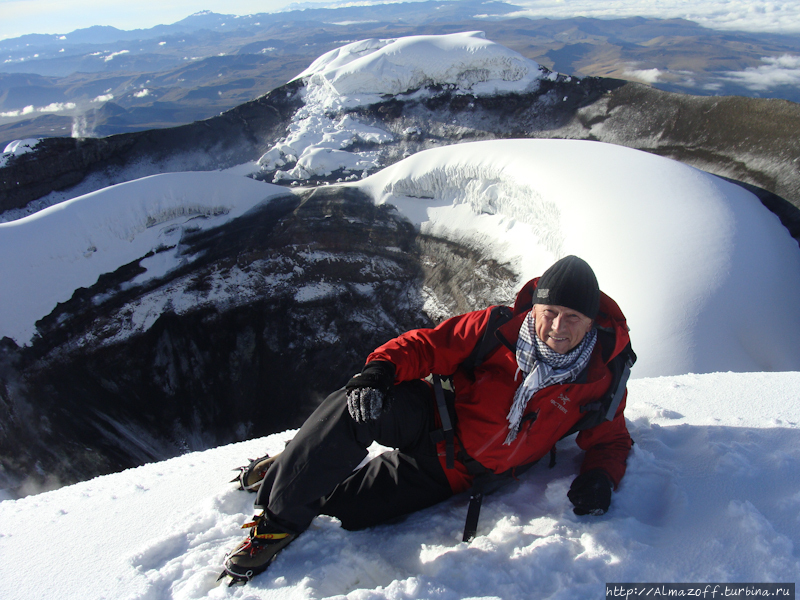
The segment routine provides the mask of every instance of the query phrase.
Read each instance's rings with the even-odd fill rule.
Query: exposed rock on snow
[[[374,347],[404,330],[433,324],[424,312],[439,320],[473,306],[511,301],[514,293],[514,274],[474,250],[418,234],[406,219],[388,206],[377,206],[359,191],[323,188],[294,194],[287,191],[232,220],[234,210],[222,217],[229,223],[210,229],[197,219],[184,226],[166,223],[160,231],[170,231],[169,245],[140,259],[130,259],[74,293],[37,324],[38,333],[29,346],[19,348],[7,338],[0,351],[0,411],[7,415],[0,436],[1,488],[20,488],[18,493],[59,485],[183,453],[298,426],[323,397],[344,383]],[[239,177],[255,189],[274,187]],[[167,182],[170,175],[143,181]],[[109,220],[119,228],[126,220]],[[110,251],[100,244],[96,254]],[[92,264],[101,257],[82,258]]]

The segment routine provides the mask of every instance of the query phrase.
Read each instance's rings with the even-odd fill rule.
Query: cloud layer
[[[637,16],[656,18],[681,18],[693,21],[705,27],[716,29],[780,33],[788,34],[800,32],[800,3],[796,0],[714,0],[707,2],[698,2],[694,0],[607,0],[600,2],[593,0],[518,0],[514,2],[523,8],[517,16],[565,18],[580,16],[599,18],[624,18]]]

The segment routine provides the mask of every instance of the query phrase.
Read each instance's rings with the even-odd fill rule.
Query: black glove
[[[606,513],[610,505],[613,482],[606,472],[601,469],[593,469],[578,476],[573,482],[567,495],[574,506],[573,512],[577,515],[585,515],[589,514],[598,516]]]
[[[361,373],[352,377],[345,387],[346,391],[348,412],[355,421],[360,423],[375,420],[381,415],[387,403],[390,390],[394,382],[395,367],[392,363],[385,361],[372,361],[365,366]]]

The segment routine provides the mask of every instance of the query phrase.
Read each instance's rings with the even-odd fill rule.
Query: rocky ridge
[[[324,187],[276,199],[221,227],[198,234],[185,233],[180,243],[184,255],[193,257],[190,265],[140,287],[129,284],[142,270],[137,261],[105,276],[89,289],[82,289],[38,324],[39,336],[22,349],[6,338],[0,351],[0,408],[5,416],[0,433],[0,486],[19,496],[194,450],[298,427],[320,400],[360,368],[370,350],[403,330],[433,324],[424,308],[437,320],[479,304],[511,301],[513,272],[469,249],[420,234],[390,206],[379,206],[352,189]],[[156,320],[143,327],[148,314]]]

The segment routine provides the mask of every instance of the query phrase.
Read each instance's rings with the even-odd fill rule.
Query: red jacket
[[[595,325],[616,332],[614,348],[602,348],[600,336],[590,361],[585,382],[561,384],[546,387],[535,394],[526,407],[522,425],[516,438],[509,446],[504,444],[508,431],[507,417],[515,392],[524,377],[521,373],[515,378],[517,367],[514,350],[502,344],[487,356],[474,372],[474,380],[456,367],[466,360],[483,333],[491,308],[450,318],[434,328],[412,330],[377,348],[367,359],[389,361],[396,366],[396,383],[423,378],[432,373],[443,374],[454,373],[456,454],[460,448],[484,466],[498,473],[536,461],[547,455],[558,440],[583,417],[579,407],[603,396],[612,383],[608,362],[626,346],[629,340],[625,317],[612,299],[601,292],[600,310]],[[632,444],[623,415],[627,390],[614,419],[578,433],[576,442],[585,452],[581,472],[596,468],[604,468],[617,486],[625,472],[627,455]],[[537,278],[527,283],[517,295],[511,320],[498,330],[512,345],[516,343],[520,326],[531,307]],[[472,477],[461,462],[456,461],[455,469],[444,469],[453,491],[458,493],[471,487]],[[439,444],[440,459],[445,468],[444,441]],[[524,417],[538,412],[535,419]]]

